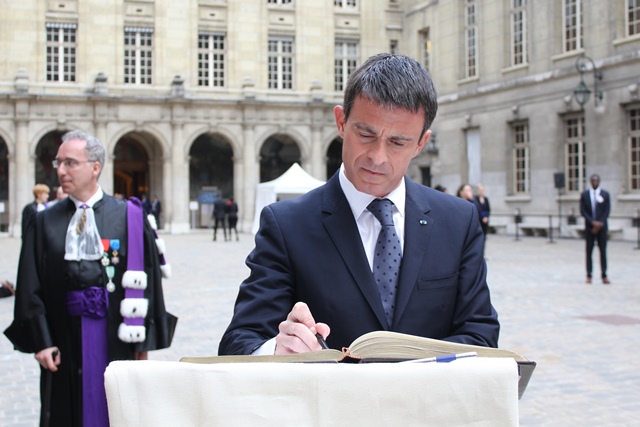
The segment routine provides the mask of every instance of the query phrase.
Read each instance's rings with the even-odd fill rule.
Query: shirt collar
[[[77,208],[81,207],[80,206],[85,204],[92,208],[95,203],[102,199],[104,194],[103,191],[99,185],[98,186],[97,191],[88,200],[84,202],[79,200],[73,196],[71,195],[68,196],[74,203],[76,207]]]
[[[358,220],[360,216],[363,212],[367,211],[367,206],[377,197],[358,191],[346,176],[344,169],[344,164],[342,164],[340,168],[339,178],[340,184],[349,204],[355,219]],[[405,209],[406,188],[404,179],[401,179],[399,186],[384,197],[394,202],[393,203],[402,217],[404,217]]]

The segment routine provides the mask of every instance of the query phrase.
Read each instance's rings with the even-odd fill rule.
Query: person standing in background
[[[154,217],[156,221],[157,230],[161,228],[160,219],[160,215],[162,210],[162,206],[161,203],[156,194],[154,194],[152,199],[151,206],[151,213]]]
[[[236,235],[236,240],[239,240],[237,228],[238,216],[238,206],[233,197],[230,197],[227,203],[226,210],[227,208],[227,220],[229,231],[229,241],[232,237],[232,230],[234,230]]]
[[[55,197],[56,198],[50,201],[49,200],[47,207],[51,207],[60,201],[65,199],[67,196],[62,187],[63,186],[56,186],[58,187],[54,187]]]
[[[590,179],[592,188],[586,190],[581,194],[580,207],[581,214],[585,219],[586,261],[586,273],[587,271],[586,283],[591,285],[593,268],[592,259],[592,254],[595,242],[599,246],[600,257],[601,276],[603,284],[611,284],[607,276],[607,261],[606,248],[608,236],[608,217],[611,209],[609,193],[605,190],[600,188],[600,176],[597,174],[593,174]]]
[[[148,199],[145,193],[143,193],[140,198],[145,215],[149,215],[150,214],[152,209],[151,204]]]
[[[489,227],[489,222],[490,214],[491,210],[489,200],[485,195],[485,190],[483,184],[479,183],[477,186],[475,201],[478,207],[480,216],[481,226],[484,235],[485,241],[485,245],[483,245],[483,255],[484,253],[484,246],[486,245],[486,241]]]
[[[29,222],[36,213],[46,209],[50,192],[50,188],[45,184],[38,183],[33,188],[34,201],[25,206],[22,213],[22,238],[24,239]]]
[[[212,215],[214,221],[213,240],[216,241],[217,236],[217,230],[219,226],[221,226],[224,234],[225,241],[227,241],[227,234],[225,222],[226,210],[226,204],[221,192],[219,192],[218,196],[214,202],[214,209]]]

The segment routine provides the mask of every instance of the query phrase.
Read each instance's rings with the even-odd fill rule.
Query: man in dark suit
[[[338,131],[343,140],[342,167],[326,184],[300,197],[271,204],[263,209],[255,248],[245,261],[252,272],[240,287],[232,320],[220,343],[219,354],[292,354],[321,349],[315,333],[323,336],[331,348],[342,349],[362,334],[377,330],[386,330],[463,343],[496,347],[500,326],[491,303],[482,251],[483,238],[476,207],[472,204],[418,184],[405,177],[410,161],[423,149],[431,134],[429,129],[437,110],[437,95],[429,74],[414,60],[404,56],[381,54],[369,59],[351,75],[345,93],[344,105],[333,108]],[[386,236],[395,242],[391,259],[382,260],[392,269],[400,262],[397,280],[393,273],[389,287],[379,286],[377,267],[387,251],[380,251],[379,233],[393,227]],[[382,198],[385,205],[393,204],[387,218],[379,219],[371,206]]]
[[[217,238],[217,230],[220,225],[223,231],[225,241],[227,241],[227,233],[225,221],[226,215],[227,206],[221,192],[220,192],[214,202],[214,209],[212,213],[212,216],[214,220],[213,239],[215,242]]]
[[[27,227],[32,218],[36,213],[45,209],[46,207],[50,192],[49,187],[45,184],[38,183],[33,188],[34,201],[25,206],[22,213],[22,232],[23,240],[26,233]]]
[[[608,236],[608,217],[610,213],[610,196],[608,192],[600,188],[600,176],[597,174],[593,174],[590,179],[592,189],[584,190],[581,195],[580,206],[581,215],[585,218],[586,262],[586,268],[587,272],[586,283],[591,285],[593,267],[592,260],[592,256],[594,245],[597,242],[599,248],[600,256],[601,276],[603,284],[611,284],[607,276],[607,261],[606,248]]]
[[[159,200],[157,195],[155,194],[154,193],[153,198],[151,204],[151,213],[154,217],[156,222],[156,226],[158,230],[161,229],[160,217],[162,209],[161,201]]]

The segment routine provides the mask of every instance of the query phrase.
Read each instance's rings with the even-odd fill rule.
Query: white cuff
[[[131,343],[144,342],[146,338],[146,330],[144,326],[131,326],[121,323],[118,330],[118,336],[121,341]]]
[[[135,318],[142,318],[146,317],[148,310],[149,301],[145,298],[124,298],[121,302],[120,310],[120,314],[124,317]]]
[[[142,290],[146,289],[147,285],[147,274],[143,271],[137,271],[129,270],[124,273],[122,280],[122,285],[124,288]]]
[[[259,347],[250,354],[253,355],[275,355],[276,343],[275,337],[263,343],[260,347]]]
[[[158,248],[158,253],[162,255],[163,254],[166,252],[166,247],[165,243],[163,239],[158,238],[158,239],[155,240],[157,248]]]
[[[163,278],[168,279],[171,277],[172,270],[171,269],[171,265],[169,264],[164,264],[166,265],[161,265],[161,269],[162,275]]]

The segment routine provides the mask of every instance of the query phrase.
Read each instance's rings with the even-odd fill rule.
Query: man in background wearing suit
[[[423,149],[431,134],[430,126],[437,112],[437,95],[429,74],[418,62],[405,56],[381,54],[369,59],[349,77],[343,105],[333,108],[338,132],[343,140],[342,167],[326,184],[300,197],[271,204],[262,210],[259,230],[255,238],[256,244],[246,261],[251,273],[240,287],[232,320],[220,343],[219,354],[289,354],[320,350],[316,332],[323,336],[332,349],[347,348],[354,339],[367,332],[385,330],[462,343],[496,347],[498,342],[499,326],[496,313],[491,304],[482,249],[483,237],[476,208],[473,204],[418,184],[405,177],[411,160]],[[381,280],[378,268],[382,262],[390,275]],[[378,250],[387,240],[394,242],[384,251]],[[383,230],[386,235],[384,242],[377,241]]]
[[[601,276],[603,284],[611,284],[607,276],[607,263],[606,248],[608,236],[608,225],[607,221],[610,211],[610,196],[608,192],[600,188],[600,176],[594,173],[590,179],[592,188],[584,191],[581,195],[580,206],[581,214],[585,219],[586,261],[586,268],[587,272],[586,283],[591,285],[593,268],[592,259],[592,255],[595,241],[599,248],[600,256]]]
[[[47,201],[49,197],[50,191],[49,187],[46,184],[38,183],[33,188],[34,201],[25,206],[22,213],[22,239],[26,234],[27,227],[32,218],[39,212],[43,210],[47,207]]]

